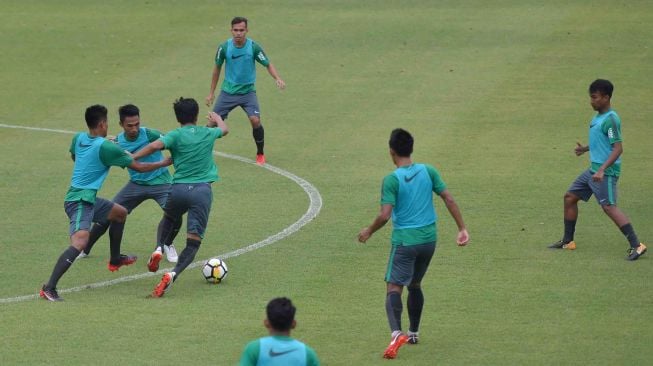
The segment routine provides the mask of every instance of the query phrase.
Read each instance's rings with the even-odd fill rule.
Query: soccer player
[[[469,237],[459,207],[435,168],[431,165],[414,163],[411,158],[414,140],[408,131],[401,129],[394,129],[391,134],[389,142],[390,157],[397,168],[383,179],[380,212],[370,225],[362,229],[358,235],[358,240],[363,244],[391,218],[393,226],[390,255],[385,278],[387,289],[385,308],[391,331],[391,340],[382,357],[391,359],[396,357],[398,349],[407,342],[415,345],[419,341],[419,327],[424,301],[421,284],[435,250],[437,241],[436,214],[433,202],[433,193],[438,194],[458,226],[457,243],[461,247],[468,243]],[[408,287],[407,307],[410,325],[407,335],[402,332],[401,320],[403,308],[401,297],[404,285]]]
[[[127,210],[122,206],[96,196],[108,174],[110,166],[128,167],[137,171],[146,172],[171,165],[171,159],[167,159],[151,163],[142,163],[135,160],[119,147],[105,139],[108,132],[107,109],[99,104],[86,108],[85,117],[89,133],[80,132],[73,137],[70,151],[74,164],[70,187],[65,198],[64,207],[70,221],[69,229],[71,245],[61,254],[55,265],[49,280],[40,291],[40,297],[50,301],[62,301],[56,289],[58,282],[87,244],[91,222],[111,221],[110,238],[111,258],[108,266],[118,268],[124,265],[130,265],[136,261],[136,257],[120,254],[120,244]]]
[[[179,256],[179,260],[172,272],[166,272],[152,293],[152,297],[162,297],[185,268],[192,263],[204,237],[212,202],[212,183],[218,180],[218,169],[213,159],[213,148],[215,140],[228,134],[229,130],[225,122],[214,112],[209,113],[208,126],[197,126],[199,107],[196,100],[182,97],[175,101],[174,109],[177,120],[181,126],[152,142],[133,155],[136,160],[163,149],[170,150],[175,169],[172,186],[165,205],[164,212],[157,231],[157,243],[164,243],[181,224],[182,216],[187,213],[187,237],[186,246]],[[149,271],[155,272],[158,270],[162,252],[158,249],[151,254],[148,264]]]
[[[590,104],[597,113],[590,122],[589,129],[589,146],[582,146],[578,141],[574,153],[579,156],[589,151],[590,167],[579,175],[564,195],[564,231],[562,240],[549,245],[549,248],[575,250],[576,246],[574,239],[575,228],[578,215],[578,200],[587,202],[593,193],[605,213],[619,228],[629,243],[628,253],[626,259],[632,261],[636,260],[647,251],[647,247],[640,242],[628,218],[617,206],[617,183],[621,170],[621,156],[623,149],[620,117],[611,107],[611,99],[614,87],[610,80],[596,79],[589,87]]]
[[[319,366],[320,362],[314,350],[307,345],[295,339],[290,336],[291,330],[296,327],[296,322],[294,318],[296,310],[290,299],[283,297],[271,300],[266,307],[266,313],[267,317],[264,321],[264,326],[268,329],[270,336],[257,339],[247,344],[242,354],[239,366]]]
[[[171,186],[172,178],[166,166],[150,172],[142,173],[132,169],[128,169],[130,180],[113,199],[113,202],[126,208],[128,214],[146,200],[152,199],[163,209]],[[116,143],[123,149],[133,154],[151,142],[156,140],[163,135],[159,131],[141,126],[139,107],[132,104],[127,104],[119,108],[120,126],[124,129],[115,139]],[[106,220],[92,225],[87,248],[78,256],[82,258],[88,256],[93,246],[97,241],[108,229],[110,222]],[[157,244],[156,248],[164,252],[168,261],[175,264],[179,258],[172,241],[179,230],[178,226],[173,231],[169,242]],[[144,162],[157,162],[165,159],[163,154],[159,151],[138,160]]]
[[[251,124],[253,137],[257,148],[256,162],[260,165],[265,164],[264,145],[264,129],[260,119],[260,111],[255,88],[256,74],[255,61],[266,67],[268,72],[274,79],[279,89],[285,89],[285,84],[274,66],[269,60],[260,45],[247,37],[248,27],[248,20],[243,17],[234,17],[231,22],[231,32],[233,37],[221,44],[218,48],[215,58],[209,95],[206,98],[206,104],[210,107],[214,100],[215,91],[223,64],[226,65],[225,77],[218,97],[213,110],[225,120],[233,109],[239,106],[246,112]]]

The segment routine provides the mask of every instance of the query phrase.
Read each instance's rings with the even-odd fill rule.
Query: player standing
[[[437,230],[435,223],[437,218],[433,202],[433,193],[439,195],[458,226],[457,244],[461,246],[468,244],[469,237],[459,208],[436,169],[431,165],[413,163],[411,157],[413,150],[413,138],[409,132],[402,129],[394,129],[391,134],[389,142],[390,155],[397,169],[385,177],[382,184],[381,208],[379,213],[371,225],[361,230],[358,236],[359,242],[364,243],[391,218],[393,226],[390,256],[385,278],[387,284],[386,311],[391,331],[391,341],[383,354],[384,358],[395,358],[399,348],[407,342],[418,343],[419,335],[419,327],[424,301],[421,283],[436,248]],[[410,324],[407,336],[402,332],[401,321],[403,307],[401,297],[404,285],[408,287],[407,307]]]
[[[113,202],[126,208],[128,214],[146,200],[153,199],[163,210],[171,186],[172,178],[166,166],[144,174],[129,168],[130,181],[113,197]],[[159,131],[141,126],[139,107],[132,104],[127,104],[119,108],[120,126],[124,129],[115,139],[116,143],[123,149],[133,154],[151,142],[158,139],[163,135]],[[90,252],[93,246],[97,241],[108,229],[110,222],[105,221],[94,224],[91,230],[88,244],[85,250],[79,254],[81,258],[86,257]],[[180,227],[176,227],[169,238],[169,242],[163,243],[157,243],[157,249],[165,252],[168,261],[174,263],[178,261],[178,255],[172,242]],[[160,150],[138,160],[142,162],[157,162],[165,159]]]
[[[578,141],[574,153],[579,156],[589,151],[590,155],[590,168],[581,173],[572,184],[564,196],[564,231],[563,238],[559,241],[548,246],[553,249],[576,249],[576,243],[573,241],[578,214],[578,201],[582,199],[585,203],[594,194],[599,204],[608,217],[617,225],[629,243],[628,253],[626,259],[632,261],[636,260],[647,251],[647,247],[640,242],[628,218],[617,206],[617,183],[621,170],[621,155],[623,151],[620,116],[611,108],[611,99],[614,87],[609,80],[597,79],[589,86],[590,102],[591,106],[597,113],[590,122],[589,137],[589,146],[582,146]]]
[[[226,65],[225,77],[221,87],[220,93],[213,109],[223,120],[227,119],[228,115],[234,108],[239,106],[246,112],[251,124],[253,137],[257,148],[256,162],[260,165],[265,164],[264,145],[264,129],[260,119],[260,110],[255,88],[256,76],[255,61],[267,68],[268,72],[274,79],[279,89],[285,89],[285,84],[259,44],[247,37],[248,27],[248,20],[243,17],[234,17],[231,22],[231,32],[233,37],[220,45],[216,54],[209,94],[206,98],[206,105],[210,107],[214,100],[214,95],[223,65]]]
[[[80,132],[74,136],[69,150],[74,163],[71,183],[65,198],[64,207],[70,221],[69,230],[71,244],[58,258],[48,282],[40,289],[40,297],[50,301],[62,301],[56,289],[58,282],[87,244],[89,237],[89,230],[92,222],[111,221],[110,238],[111,258],[109,262],[109,269],[131,264],[136,261],[136,256],[120,255],[120,246],[127,210],[122,206],[96,196],[108,174],[110,166],[128,167],[137,171],[146,172],[170,165],[172,160],[168,159],[152,163],[142,163],[133,159],[119,147],[106,139],[108,127],[107,109],[99,104],[86,108],[85,117],[88,129],[88,133]]]
[[[203,239],[212,203],[212,183],[218,180],[218,169],[213,158],[213,148],[215,140],[228,134],[229,130],[225,122],[214,112],[209,113],[209,126],[197,126],[199,107],[194,99],[179,98],[174,104],[175,115],[181,127],[171,131],[134,154],[133,158],[138,159],[163,149],[168,149],[171,153],[175,169],[172,187],[168,196],[157,233],[157,243],[167,242],[175,229],[181,225],[182,216],[187,213],[187,237],[186,246],[179,256],[179,260],[172,272],[166,272],[152,293],[152,297],[162,297],[185,268],[192,263]],[[153,273],[158,270],[161,253],[157,249],[151,256],[147,266]]]

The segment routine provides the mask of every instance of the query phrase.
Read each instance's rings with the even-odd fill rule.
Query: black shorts
[[[420,283],[427,270],[436,248],[435,242],[407,246],[401,245],[392,245],[385,278],[385,282],[406,286],[412,283]]]
[[[195,234],[203,238],[207,225],[212,202],[212,189],[210,183],[178,183],[172,185],[171,191],[165,204],[164,213],[175,221],[182,220],[182,216],[188,212],[187,221],[187,233]]]

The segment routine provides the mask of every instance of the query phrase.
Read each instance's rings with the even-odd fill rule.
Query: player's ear
[[[291,329],[295,329],[296,325],[296,321],[294,320],[293,320],[291,325]]]
[[[271,326],[271,325],[268,319],[267,318],[263,320],[265,321],[263,322],[265,327],[268,329],[272,329]]]

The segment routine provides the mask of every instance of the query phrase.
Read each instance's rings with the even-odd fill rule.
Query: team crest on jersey
[[[266,60],[266,58],[264,54],[263,53],[259,53],[258,56],[259,60],[264,61]]]
[[[614,137],[614,133],[612,128],[609,128],[607,134],[607,136],[611,139],[615,138]]]

